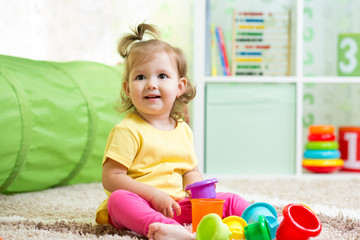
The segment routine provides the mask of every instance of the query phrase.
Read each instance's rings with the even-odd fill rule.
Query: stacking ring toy
[[[329,133],[325,134],[312,134],[308,135],[308,140],[311,141],[335,141],[335,137],[336,138],[334,134],[332,133]]]
[[[340,151],[338,150],[306,150],[304,153],[304,158],[309,159],[336,159],[340,158]]]
[[[324,160],[314,159],[304,159],[302,163],[303,166],[320,167],[332,167],[343,166],[344,163],[342,159],[328,159]]]
[[[317,142],[315,141],[311,141],[313,142],[308,142],[305,146],[306,149],[309,150],[334,150],[338,149],[338,143],[334,141],[321,141]]]
[[[333,125],[313,125],[309,127],[309,130],[310,134],[321,134],[334,133],[335,129]]]

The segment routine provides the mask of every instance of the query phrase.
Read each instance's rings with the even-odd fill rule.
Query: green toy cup
[[[232,233],[231,232],[226,224],[222,222],[222,220],[219,215],[214,213],[211,213],[205,216],[204,216],[200,222],[197,227],[196,238],[196,240],[228,240]]]
[[[265,217],[261,215],[260,217],[259,215],[259,221],[257,222],[252,223],[244,227],[245,232],[245,236],[247,240],[271,240],[271,237],[269,229]]]

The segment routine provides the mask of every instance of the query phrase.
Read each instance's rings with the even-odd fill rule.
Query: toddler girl
[[[185,185],[204,180],[197,166],[197,160],[193,145],[193,138],[191,128],[182,120],[184,107],[195,95],[195,90],[188,78],[186,61],[182,51],[158,39],[159,33],[155,26],[141,23],[132,34],[125,35],[121,40],[118,48],[120,55],[125,59],[125,65],[121,95],[121,106],[120,111],[128,113],[124,119],[113,128],[109,135],[104,154],[102,178],[103,186],[109,197],[99,206],[96,216],[96,221],[101,224],[109,223],[119,229],[127,228],[147,237],[151,240],[180,240],[195,239],[195,235],[184,229],[183,224],[190,224],[192,219],[191,214],[191,203],[184,190]],[[217,199],[225,199],[224,210],[224,217],[232,215],[240,216],[249,203],[236,194],[228,193],[217,193]],[[151,37],[147,40],[143,39],[145,33]]]

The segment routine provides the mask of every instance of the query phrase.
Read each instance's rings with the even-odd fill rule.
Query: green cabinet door
[[[205,141],[205,172],[209,174],[290,174],[295,174],[296,158],[295,150],[296,140],[296,89],[295,84],[241,83],[211,83],[206,85],[206,106]]]

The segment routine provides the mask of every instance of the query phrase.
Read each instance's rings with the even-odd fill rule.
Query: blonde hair
[[[184,106],[196,96],[196,89],[191,83],[187,75],[187,64],[185,56],[181,49],[174,47],[167,43],[159,39],[160,34],[156,26],[143,23],[138,25],[136,29],[134,29],[132,33],[127,34],[122,37],[118,46],[118,52],[124,59],[124,66],[123,81],[129,82],[129,75],[131,70],[134,65],[146,62],[152,60],[156,52],[166,52],[177,68],[179,78],[185,78],[188,80],[185,92],[175,100],[170,116],[177,121],[181,120],[184,116]],[[136,111],[136,110],[130,98],[125,93],[125,89],[122,87],[120,94],[121,101],[120,106],[116,109],[120,112]],[[148,35],[150,39],[144,41],[144,35]]]

